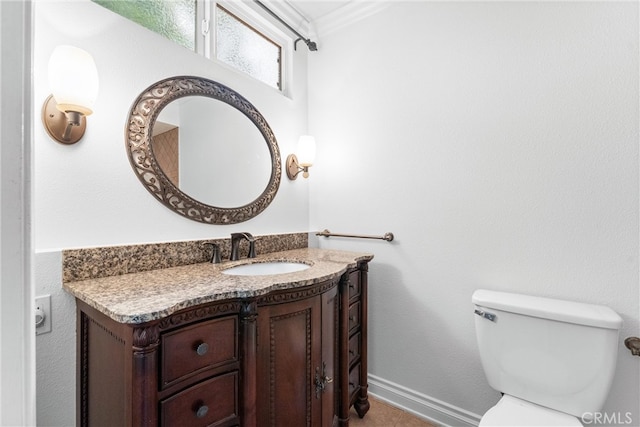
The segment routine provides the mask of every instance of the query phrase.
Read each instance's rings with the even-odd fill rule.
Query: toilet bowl
[[[600,410],[608,394],[614,376],[617,357],[618,333],[623,321],[613,310],[604,306],[488,290],[477,290],[473,295],[476,335],[482,365],[489,385],[504,395],[499,402],[485,413],[480,422],[479,426],[582,426],[580,420],[583,416]]]

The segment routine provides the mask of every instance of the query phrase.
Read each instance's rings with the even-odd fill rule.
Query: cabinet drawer
[[[349,366],[351,366],[353,362],[357,360],[360,355],[360,346],[361,344],[360,333],[358,332],[350,338],[349,343]]]
[[[359,276],[359,269],[349,273],[348,285],[349,287],[349,299],[350,301],[354,298],[360,295],[361,290]]]
[[[360,302],[356,302],[356,303],[350,305],[349,310],[349,331],[351,331],[358,327],[360,324]]]
[[[211,320],[162,335],[161,342],[161,371],[162,385],[166,386],[198,372],[237,361],[237,319],[235,316]]]
[[[360,386],[360,376],[361,366],[359,363],[349,370],[349,395],[351,399],[354,394],[359,390]]]
[[[238,372],[231,372],[202,382],[179,393],[165,400],[160,403],[161,419],[161,427],[173,427],[226,426],[239,425],[238,404],[237,396],[238,380]]]

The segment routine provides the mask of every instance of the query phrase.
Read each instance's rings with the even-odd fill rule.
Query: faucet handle
[[[211,257],[210,262],[216,264],[221,262],[221,257],[219,245],[215,243],[211,242],[205,242],[204,244],[205,246],[210,245],[212,248],[212,253]]]
[[[248,258],[255,258],[256,256],[256,241],[260,239],[260,237],[255,237],[249,233],[243,233],[245,234],[245,238],[248,240],[249,244]]]
[[[231,238],[234,239],[243,238],[250,242],[254,240],[256,240],[255,239],[251,233],[245,232],[233,232],[235,233],[231,233]]]

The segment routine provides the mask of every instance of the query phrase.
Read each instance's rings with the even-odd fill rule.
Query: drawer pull
[[[203,342],[202,342],[197,345],[195,350],[198,355],[201,356],[205,355],[208,351],[209,347],[207,343]]]
[[[206,416],[208,412],[209,408],[206,405],[202,404],[196,409],[196,417],[198,418],[202,418]]]
[[[355,355],[355,351],[351,349],[349,349],[349,354],[351,355]]]
[[[352,321],[356,321],[356,317],[354,316],[349,316],[349,321],[354,322]]]

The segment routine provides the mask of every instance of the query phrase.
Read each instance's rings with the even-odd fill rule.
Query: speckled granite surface
[[[233,298],[245,298],[263,295],[275,290],[301,287],[338,277],[358,262],[372,260],[373,254],[308,248],[304,248],[260,255],[256,258],[212,264],[207,262],[183,266],[64,283],[63,288],[76,297],[120,323],[141,323],[165,317],[179,310],[209,302]],[[312,266],[305,270],[291,273],[256,276],[240,276],[223,274],[222,270],[241,264],[269,261],[293,261],[305,263]]]
[[[230,238],[202,240],[107,247],[67,250],[63,250],[63,282],[67,282],[125,274],[206,262],[210,259],[212,251],[211,246],[205,245],[206,241],[216,243],[222,250],[222,259],[229,259],[230,253]],[[256,236],[256,253],[261,254],[308,247],[308,233],[292,233],[286,234]],[[240,246],[240,256],[246,257],[249,245],[243,241]]]

